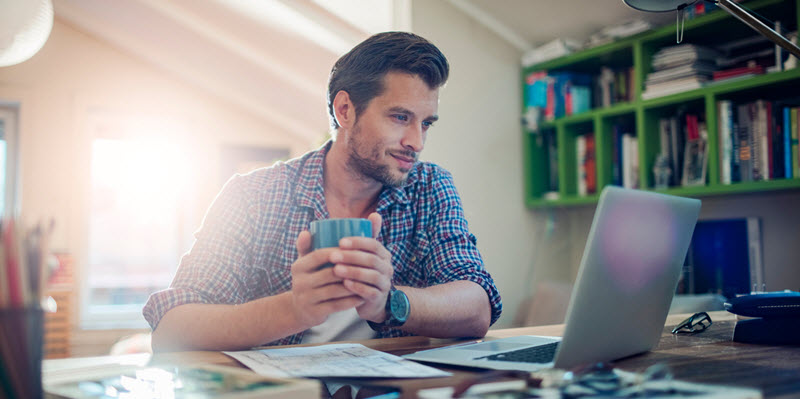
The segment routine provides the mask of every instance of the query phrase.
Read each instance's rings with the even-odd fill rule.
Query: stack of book
[[[582,48],[582,44],[579,42],[571,39],[563,38],[556,38],[556,39],[530,50],[523,54],[521,61],[523,67],[527,67],[553,59],[568,55]]]
[[[587,48],[594,47],[605,44],[652,29],[653,26],[651,22],[643,20],[635,20],[603,28],[599,31],[591,35],[586,45]]]
[[[654,71],[648,74],[645,84],[645,92],[641,95],[643,99],[653,98],[702,87],[705,82],[711,80],[713,73],[716,69],[716,60],[719,56],[718,52],[709,48],[690,44],[685,44],[663,48],[654,55],[652,65]]]
[[[798,150],[798,114],[800,110],[800,101],[771,101],[759,100],[743,103],[735,103],[729,100],[718,101],[719,128],[720,180],[724,185],[738,182],[757,181],[797,177],[800,173],[800,150]]]

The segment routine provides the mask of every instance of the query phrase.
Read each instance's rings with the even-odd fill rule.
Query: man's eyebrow
[[[389,108],[388,112],[391,113],[400,113],[408,115],[415,116],[416,114],[412,111],[406,108],[398,106],[393,107]],[[439,116],[437,115],[432,115],[424,119],[428,121],[434,122],[439,120]]]

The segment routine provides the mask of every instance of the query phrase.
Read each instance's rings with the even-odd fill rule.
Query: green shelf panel
[[[629,103],[621,103],[615,104],[609,107],[601,108],[597,109],[596,112],[600,117],[608,117],[626,114],[634,112],[637,108],[637,105],[634,103]]]
[[[666,106],[675,105],[690,101],[702,99],[708,91],[705,87],[693,90],[672,94],[645,100],[642,101],[642,104],[645,109],[652,108],[658,108]]]
[[[565,125],[572,125],[584,123],[592,121],[598,112],[597,110],[592,110],[594,111],[589,111],[564,117],[558,120]]]
[[[597,64],[597,59],[614,59],[625,58],[625,53],[632,50],[633,43],[639,35],[599,46],[561,57],[525,68],[526,74],[534,71],[568,69],[576,65],[587,63]]]
[[[665,189],[651,190],[653,191],[673,195],[681,196],[698,197],[729,194],[740,193],[747,193],[793,189],[800,188],[800,179],[779,179],[775,180],[751,182],[741,182],[728,185],[719,184],[703,186],[689,187],[678,187]]]
[[[554,200],[540,199],[529,199],[526,204],[531,207],[556,207],[563,206],[586,205],[595,204],[599,199],[599,194],[591,194],[583,197],[577,196],[569,196]]]
[[[721,81],[718,83],[713,83],[700,90],[707,90],[716,94],[723,94],[761,87],[767,85],[772,85],[800,79],[800,67],[786,71],[770,73],[739,80],[735,79],[728,81]]]
[[[727,20],[732,20],[736,17],[734,17],[722,9],[718,9],[710,13],[685,22],[684,27],[684,34],[690,34],[696,30],[705,28],[715,23]],[[671,24],[652,31],[643,36],[642,40],[647,41],[654,41],[660,39],[674,40],[676,33],[676,28],[674,24]],[[759,1],[752,1],[744,2],[743,5],[750,9],[758,11],[771,6],[781,6],[787,4],[786,0],[763,0]]]
[[[708,185],[693,187],[677,187],[654,191],[681,196],[698,197],[800,189],[800,178],[738,183],[724,185],[719,183],[719,144],[717,138],[718,119],[716,105],[718,100],[749,101],[757,99],[779,99],[798,95],[800,91],[800,68],[750,77],[710,83],[702,88],[645,100],[641,98],[643,83],[649,70],[653,54],[662,47],[674,45],[675,25],[670,25],[615,42],[582,51],[523,69],[523,86],[525,76],[532,71],[547,70],[597,71],[602,66],[621,67],[631,65],[634,69],[634,101],[596,109],[541,124],[541,128],[552,132],[558,136],[558,157],[559,199],[544,199],[542,189],[531,189],[543,185],[541,165],[541,149],[533,145],[530,137],[525,138],[526,205],[532,208],[590,205],[598,200],[598,195],[578,196],[575,157],[575,136],[592,131],[596,139],[597,183],[600,188],[611,183],[612,127],[619,119],[632,121],[634,131],[639,139],[640,168],[639,179],[640,187],[652,187],[652,159],[659,150],[658,135],[658,119],[669,115],[680,107],[704,114],[708,133]],[[736,40],[756,33],[722,9],[687,21],[684,27],[685,43],[712,44],[728,40]],[[774,20],[780,20],[787,31],[797,30],[800,19],[800,0],[756,0],[742,2],[745,7]]]

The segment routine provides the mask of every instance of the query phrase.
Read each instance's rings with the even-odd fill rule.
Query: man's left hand
[[[386,317],[385,307],[388,295],[391,288],[394,269],[391,263],[391,253],[379,242],[375,238],[359,237],[349,237],[340,240],[340,251],[331,255],[331,261],[335,263],[334,274],[343,279],[344,287],[364,299],[364,303],[356,308],[359,316],[363,319],[378,323],[385,321]],[[377,237],[382,225],[382,217],[377,213],[371,213],[368,218],[372,223],[373,229],[373,237]]]

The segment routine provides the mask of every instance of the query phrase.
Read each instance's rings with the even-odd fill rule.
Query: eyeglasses
[[[713,322],[709,315],[705,312],[699,312],[694,314],[677,325],[672,331],[673,334],[684,333],[695,333],[705,331]]]

